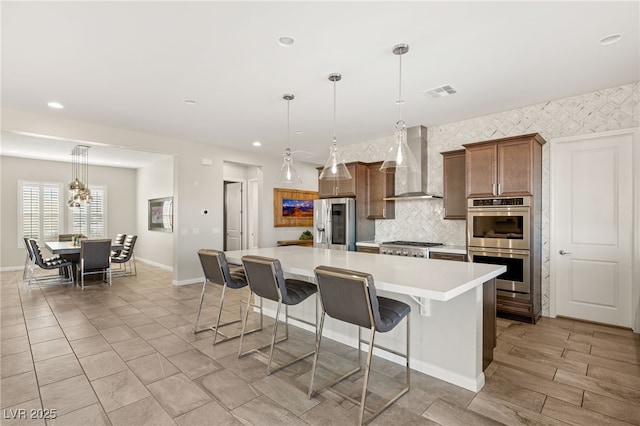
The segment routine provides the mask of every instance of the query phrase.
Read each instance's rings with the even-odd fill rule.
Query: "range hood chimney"
[[[393,197],[384,198],[384,200],[408,200],[431,199],[438,199],[443,197],[428,193],[427,188],[428,179],[427,176],[427,128],[423,126],[414,126],[407,129],[407,143],[416,160],[419,170],[414,172],[409,172],[405,169],[400,168],[396,169],[395,183],[396,193]]]

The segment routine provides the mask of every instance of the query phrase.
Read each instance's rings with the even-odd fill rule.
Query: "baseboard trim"
[[[136,261],[139,261],[146,264],[165,270],[172,272],[173,271],[173,267],[168,265],[161,264],[153,261],[142,258],[136,257]]]

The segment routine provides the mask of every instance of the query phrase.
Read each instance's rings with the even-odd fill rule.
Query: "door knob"
[[[559,252],[560,255],[568,255],[573,253],[567,252],[561,249]]]

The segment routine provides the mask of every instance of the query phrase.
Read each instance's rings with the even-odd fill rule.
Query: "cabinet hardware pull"
[[[497,186],[497,194],[498,196],[502,194],[502,184],[498,183]]]

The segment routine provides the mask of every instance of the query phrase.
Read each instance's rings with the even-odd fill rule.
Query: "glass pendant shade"
[[[329,80],[334,83],[334,91],[333,96],[334,100],[333,125],[333,140],[328,159],[319,177],[320,180],[347,180],[352,178],[350,173],[343,160],[340,158],[337,146],[336,133],[336,82],[341,80],[341,74],[337,73],[329,74]]]
[[[352,178],[350,173],[344,162],[340,158],[335,138],[332,145],[330,148],[330,155],[319,177],[320,180],[347,180]]]
[[[291,150],[288,148],[286,148],[283,160],[283,164],[280,170],[278,181],[278,183],[287,185],[292,184],[298,184],[303,183],[297,172],[293,164],[293,160],[291,156]]]
[[[396,123],[395,138],[394,144],[392,146],[387,152],[385,156],[385,160],[379,170],[385,170],[389,168],[407,168],[411,170],[417,170],[418,168],[417,162],[407,143],[407,135],[405,122],[401,120]]]
[[[396,124],[394,142],[387,152],[383,163],[379,170],[386,171],[391,168],[402,169],[406,172],[417,172],[419,169],[418,164],[407,143],[407,137],[406,124],[402,119],[401,107],[404,103],[402,96],[402,55],[408,52],[409,46],[405,44],[398,44],[392,48],[392,53],[399,57],[399,70],[398,99],[396,102],[400,117]]]
[[[287,147],[285,150],[283,157],[283,163],[278,178],[277,183],[284,185],[301,184],[302,182],[293,164],[292,152],[290,148],[290,101],[295,98],[293,94],[284,94],[283,99],[287,101]]]

